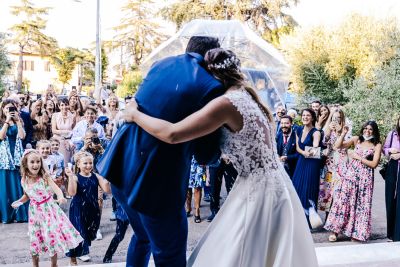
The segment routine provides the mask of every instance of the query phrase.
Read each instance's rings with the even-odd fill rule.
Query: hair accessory
[[[236,56],[232,56],[229,58],[227,58],[223,61],[219,63],[211,64],[207,65],[210,67],[208,68],[221,69],[225,69],[232,66],[238,67],[240,63],[240,61]]]
[[[38,152],[38,151],[34,149],[26,149],[23,154],[23,157],[33,152],[39,153]]]

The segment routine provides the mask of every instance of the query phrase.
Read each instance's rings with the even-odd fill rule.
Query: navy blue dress
[[[303,155],[299,154],[297,163],[295,171],[293,177],[292,181],[295,188],[302,204],[303,208],[307,209],[312,205],[308,202],[311,200],[316,204],[318,203],[319,186],[320,170],[320,159],[315,159],[305,158]],[[299,142],[299,146],[303,151],[305,148],[305,146],[313,146],[313,136],[314,132],[319,131],[315,128],[311,129],[302,143],[301,139],[304,127],[300,127],[297,132]]]
[[[100,224],[100,211],[98,203],[98,188],[99,184],[96,176],[93,172],[90,177],[85,177],[79,174],[77,174],[78,179],[77,192],[73,198],[70,207],[69,214],[69,218],[71,222],[81,235],[84,240],[79,246],[71,250],[67,254],[68,257],[77,257],[89,254],[89,246],[91,245],[91,241],[96,238],[96,233]]]

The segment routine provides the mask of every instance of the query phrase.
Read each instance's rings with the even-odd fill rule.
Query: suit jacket
[[[117,132],[97,166],[99,173],[105,177],[121,191],[125,194],[128,204],[136,210],[149,215],[159,215],[177,211],[181,212],[184,205],[190,170],[191,158],[194,153],[199,162],[211,161],[219,157],[219,142],[218,134],[199,140],[172,145],[163,142],[150,135],[135,124],[125,124]],[[211,75],[201,66],[203,59],[199,54],[192,53],[166,58],[154,64],[141,85],[135,97],[141,111],[154,117],[160,118],[174,123],[180,121],[200,109],[211,100],[225,92],[222,84]]]
[[[293,128],[292,130],[286,145],[285,144],[284,143],[284,136],[282,131],[279,131],[276,137],[277,149],[277,151],[279,156],[283,156],[284,149],[285,147],[286,146],[287,150],[287,159],[284,165],[287,172],[292,179],[294,173],[294,169],[295,170],[298,157],[298,153],[296,149],[296,134]]]
[[[22,120],[23,120],[24,128],[26,135],[23,141],[22,142],[23,148],[26,148],[26,146],[29,142],[31,145],[32,141],[33,133],[33,128],[32,121],[30,117],[30,113],[24,111],[20,111],[20,115]]]

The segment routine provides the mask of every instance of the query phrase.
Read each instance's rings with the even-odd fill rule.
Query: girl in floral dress
[[[12,207],[16,209],[29,200],[30,200],[29,209],[29,223],[30,251],[32,256],[33,266],[39,266],[39,255],[48,252],[51,258],[51,267],[57,267],[57,254],[63,254],[73,248],[77,247],[83,239],[71,223],[53,198],[53,193],[57,194],[57,203],[66,203],[61,190],[53,181],[48,173],[47,173],[40,155],[36,150],[26,150],[22,159],[21,166],[22,186],[24,190],[24,195],[19,199],[12,203]]]
[[[374,170],[377,166],[380,159],[382,146],[380,143],[380,135],[377,123],[373,121],[369,121],[362,126],[359,136],[351,138],[349,141],[343,141],[349,129],[345,127],[336,144],[337,147],[344,148],[348,148],[353,145],[355,146],[355,151],[349,154],[351,160],[343,180],[338,187],[334,194],[333,203],[324,228],[332,233],[329,237],[329,241],[335,242],[340,232],[356,241],[367,241],[371,233],[371,214],[374,174]]]
[[[334,192],[342,179],[347,169],[348,161],[347,148],[337,148],[335,145],[338,138],[341,134],[345,125],[345,116],[342,110],[335,110],[329,120],[326,128],[325,126],[325,135],[323,141],[323,145],[327,147],[323,151],[323,153],[327,158],[321,173],[319,199],[318,206],[320,211],[325,211],[328,218],[328,214],[332,205]],[[345,142],[351,138],[351,134],[349,131],[344,138]]]

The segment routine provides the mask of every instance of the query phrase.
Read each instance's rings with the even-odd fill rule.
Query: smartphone
[[[71,163],[67,163],[67,167],[71,170],[72,170],[72,164]]]
[[[42,95],[41,94],[37,94],[37,100],[41,99]]]
[[[16,112],[17,110],[17,108],[13,106],[11,107],[9,107],[8,111],[11,112]]]

